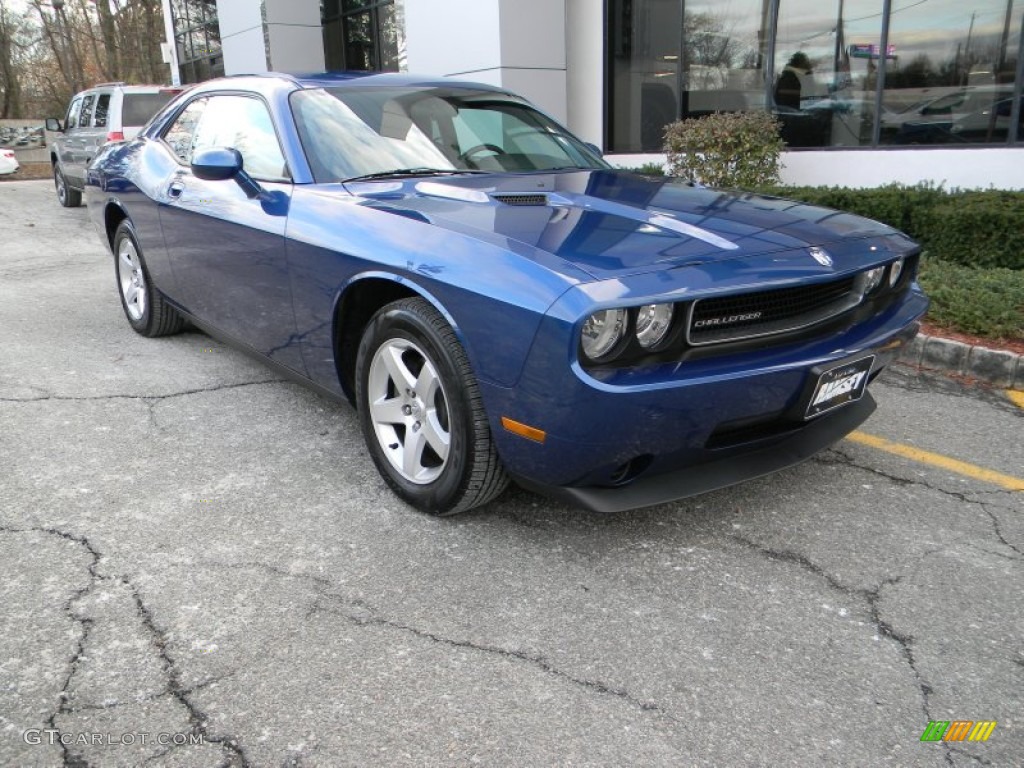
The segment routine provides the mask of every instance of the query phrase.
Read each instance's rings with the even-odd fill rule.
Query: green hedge
[[[968,266],[995,267],[1024,270],[1024,195],[1011,193],[992,192],[965,194],[916,212],[913,222],[914,234],[934,257]]]
[[[997,267],[1024,271],[1024,192],[997,191],[949,191],[930,185],[909,186],[889,185],[872,189],[853,189],[838,187],[760,187],[756,191],[862,215],[894,226],[920,242],[930,256],[966,266]],[[651,166],[633,170],[653,175],[661,169]]]
[[[927,319],[937,326],[995,339],[1001,338],[1024,339],[1024,271],[1001,268],[968,267],[926,257],[922,261],[919,277],[922,286],[932,300]]]
[[[795,187],[774,187],[760,190],[767,193],[863,215],[890,224],[918,240],[932,257],[968,266],[1000,267],[1024,271],[1024,193],[1000,191],[945,191],[940,188],[925,185],[913,187],[891,185],[874,189]]]

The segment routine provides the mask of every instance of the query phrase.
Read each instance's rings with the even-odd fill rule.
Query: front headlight
[[[902,274],[904,266],[904,258],[900,258],[890,266],[889,279],[889,286],[894,287],[898,282]]]
[[[886,267],[878,267],[873,269],[869,270],[864,273],[865,282],[864,287],[864,293],[869,294],[878,288],[882,281],[886,270]]]
[[[674,304],[652,304],[640,307],[637,313],[636,328],[636,336],[639,343],[644,349],[651,349],[663,341],[670,327],[674,311]]]
[[[584,324],[582,331],[582,348],[585,355],[592,361],[597,361],[612,352],[624,336],[627,324],[627,313],[625,309],[608,309],[596,312],[590,316]]]

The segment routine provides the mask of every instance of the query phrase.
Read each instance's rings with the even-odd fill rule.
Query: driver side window
[[[66,132],[76,129],[82,103],[82,98],[80,97],[73,100],[73,101],[69,107],[64,124]]]
[[[226,95],[211,97],[200,119],[193,142],[193,150],[217,147],[232,147],[242,154],[244,170],[254,178],[266,181],[289,181],[288,173],[268,109],[260,99],[245,96]]]

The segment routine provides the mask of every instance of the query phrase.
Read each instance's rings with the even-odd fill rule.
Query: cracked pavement
[[[149,341],[133,333],[122,317],[109,260],[81,209],[61,210],[47,181],[0,184],[0,221],[5,231],[0,266],[0,764],[21,766],[710,765],[1004,766],[1024,764],[1024,496],[847,442],[790,471],[703,497],[630,514],[596,517],[515,489],[483,512],[438,521],[412,512],[390,494],[371,465],[351,409],[330,403],[200,333]],[[1024,472],[1021,448],[1024,413],[993,394],[903,369],[888,372],[872,386],[880,405],[865,431],[1020,477]],[[998,720],[985,744],[922,744],[918,738],[930,720]]]

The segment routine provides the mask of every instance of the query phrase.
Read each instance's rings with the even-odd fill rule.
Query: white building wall
[[[1024,147],[1005,148],[874,150],[844,151],[840,150],[783,152],[781,174],[783,184],[794,186],[840,186],[852,188],[872,188],[895,183],[910,185],[926,182],[952,189],[985,189],[1024,190]],[[619,154],[605,156],[616,167],[634,168],[650,163],[665,166],[665,156],[660,154]]]
[[[576,135],[602,148],[604,137],[605,59],[603,3],[595,0],[566,0],[566,26],[565,30],[567,85],[567,125]]]
[[[783,182],[790,185],[872,187],[893,183],[912,185],[925,181],[948,188],[975,189],[995,188],[1007,190],[1024,188],[1024,148],[981,148],[843,151],[839,150],[784,153]]]
[[[560,120],[566,120],[567,112],[565,0],[405,0],[405,13],[409,72],[456,77],[505,87],[520,93]]]
[[[269,42],[268,65],[271,70],[290,73],[322,72],[325,68],[325,61],[319,0],[264,0],[266,33]]]
[[[221,35],[225,69],[227,75],[264,72],[268,70],[262,15],[262,3],[250,0],[219,0],[217,4],[218,21]]]
[[[293,73],[324,71],[325,65],[319,0],[218,0],[217,9],[224,53],[225,71],[228,75],[265,72],[270,70]]]
[[[498,3],[493,0],[405,0],[405,14],[408,66],[410,72],[427,75],[462,76],[496,84],[487,77],[500,77],[501,57],[500,13]]]

